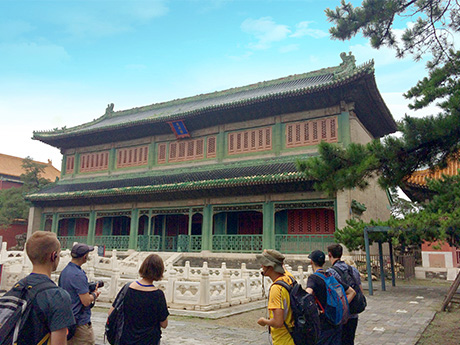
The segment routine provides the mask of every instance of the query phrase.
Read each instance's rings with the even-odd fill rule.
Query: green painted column
[[[130,234],[129,241],[129,249],[133,249],[135,250],[137,249],[138,235],[139,215],[139,209],[136,208],[131,211]]]
[[[75,153],[74,169],[73,170],[72,177],[73,177],[80,172],[80,155],[79,153]]]
[[[44,213],[42,213],[40,223],[40,230],[44,231],[45,230],[46,218],[46,214]]]
[[[61,164],[61,168],[60,179],[62,179],[65,174],[67,162],[67,155],[63,155],[62,158]],[[52,182],[54,182],[53,180]]]
[[[155,149],[156,147],[154,142],[148,145],[148,168],[150,169],[154,166],[156,161],[155,156]]]
[[[149,210],[148,217],[148,227],[146,236],[147,235],[152,235],[152,210]]]
[[[87,243],[90,245],[94,245],[95,241],[95,237],[96,219],[96,211],[92,210],[93,211],[90,211],[89,221],[88,228]]]
[[[52,232],[57,234],[58,233],[58,229],[59,221],[58,215],[57,213],[53,213],[52,221],[52,225],[51,230]]]
[[[275,249],[275,235],[274,212],[274,206],[273,202],[265,202],[263,205],[263,249]]]
[[[350,117],[349,112],[345,111],[347,112],[342,112],[338,117],[338,126],[339,136],[338,140],[342,143],[344,147],[348,146],[351,142],[350,123]]]
[[[111,148],[109,152],[109,162],[108,167],[110,173],[116,169],[116,150],[115,148]]]
[[[212,251],[212,232],[213,218],[212,205],[207,205],[203,207],[203,214],[202,235],[202,251]]]
[[[275,155],[279,156],[282,149],[282,143],[283,145],[282,136],[282,124],[278,122],[276,122],[272,128],[273,132],[273,147],[272,149],[275,154]]]
[[[227,149],[225,137],[225,132],[222,130],[218,133],[216,142],[217,148],[216,146],[217,152],[217,158],[220,163],[224,158],[226,154],[226,149]]]

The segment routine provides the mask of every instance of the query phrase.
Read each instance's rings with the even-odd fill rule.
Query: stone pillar
[[[226,264],[224,261],[222,264],[222,273],[223,281],[225,282],[226,296],[226,302],[230,304],[231,303],[232,295],[232,291],[231,278],[230,271],[227,269]]]
[[[44,218],[42,214],[42,209],[37,207],[32,206],[29,210],[28,224],[27,229],[27,238],[29,238],[32,234],[34,232],[38,230],[44,230]],[[43,217],[43,221],[42,223],[42,219]]]
[[[186,261],[185,263],[184,272],[184,277],[182,277],[186,280],[188,280],[190,277],[190,261]]]
[[[242,263],[241,266],[241,276],[245,281],[246,294],[245,295],[249,302],[249,300],[251,297],[251,288],[250,275],[245,263]]]
[[[174,301],[174,289],[177,273],[175,269],[171,266],[170,266],[168,270],[167,280],[166,287],[165,295],[167,303],[173,303]]]
[[[118,264],[117,254],[117,250],[115,248],[112,252],[111,262],[112,270],[111,280],[109,293],[109,297],[112,302],[115,299],[118,292],[118,284],[120,277],[120,272]]]
[[[53,213],[52,220],[52,225],[51,230],[52,232],[57,234],[58,232],[58,226],[59,220],[58,215],[57,213]]]
[[[139,209],[135,208],[136,209],[132,209],[131,214],[130,230],[129,245],[129,249],[137,250],[138,235],[139,215]]]
[[[208,306],[210,303],[210,280],[208,267],[208,263],[204,261],[200,280],[200,298],[199,305],[200,307],[204,306]]]
[[[275,249],[275,236],[274,215],[274,206],[273,202],[264,202],[263,207],[263,249]]]
[[[96,217],[96,211],[92,210],[90,212],[88,227],[87,243],[90,245],[94,245],[95,241],[95,237]]]
[[[202,251],[212,251],[212,236],[213,218],[212,205],[205,205],[203,208],[203,212],[202,235]]]

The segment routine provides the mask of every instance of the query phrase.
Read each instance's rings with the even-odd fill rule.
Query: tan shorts
[[[95,339],[93,329],[91,324],[87,324],[85,325],[81,325],[77,326],[75,333],[75,335],[66,343],[69,345],[95,345]]]

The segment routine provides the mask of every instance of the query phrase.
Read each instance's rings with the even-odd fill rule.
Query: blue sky
[[[361,36],[345,42],[331,40],[328,31],[330,26],[324,13],[325,8],[339,5],[339,0],[270,1],[248,0],[191,0],[187,1],[87,0],[74,1],[0,0],[0,152],[21,157],[30,156],[41,161],[52,159],[54,165],[60,169],[61,156],[58,150],[40,142],[30,140],[33,130],[45,130],[65,126],[70,127],[90,121],[103,115],[108,103],[115,103],[115,111],[226,89],[337,65],[341,62],[339,55],[341,51],[351,51],[359,64],[375,59],[377,85],[395,118],[399,119],[406,113],[418,116],[423,114],[408,110],[401,95],[425,75],[424,63],[415,63],[409,58],[402,60],[394,58],[394,52],[388,49],[373,50]],[[402,30],[408,23],[396,21],[396,27]]]

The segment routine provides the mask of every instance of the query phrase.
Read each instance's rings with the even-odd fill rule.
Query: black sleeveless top
[[[160,341],[161,335],[160,322],[165,321],[169,314],[164,294],[162,290],[146,291],[142,291],[129,288],[124,299],[124,322],[123,333],[121,339],[121,344],[132,345],[149,345],[156,344]]]

